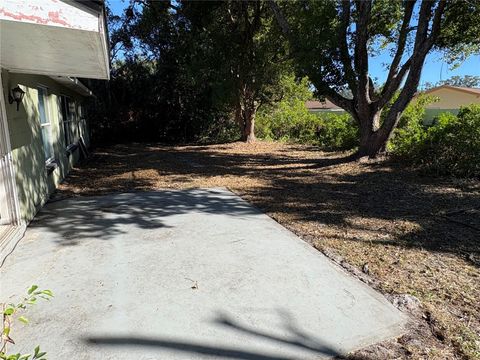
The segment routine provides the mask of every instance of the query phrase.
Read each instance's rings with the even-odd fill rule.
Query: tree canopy
[[[300,74],[309,77],[316,89],[317,95],[324,96],[350,113],[358,122],[360,129],[360,142],[359,155],[375,156],[384,150],[387,142],[398,122],[401,114],[417,91],[426,56],[434,49],[445,51],[450,62],[460,61],[468,55],[480,51],[480,1],[431,0],[411,1],[368,0],[364,1],[314,1],[276,2],[272,0],[270,4],[278,22],[290,44],[297,69]],[[391,61],[386,73],[386,80],[379,91],[369,73],[369,59],[375,52],[389,52]],[[350,89],[352,97],[344,97],[344,88]],[[391,102],[398,90],[398,96]],[[383,111],[388,112],[381,116]]]
[[[480,76],[470,75],[466,75],[464,76],[453,76],[445,80],[442,80],[436,83],[432,83],[428,82],[424,84],[424,88],[429,89],[438,86],[444,85],[448,85],[462,87],[480,87]],[[480,68],[480,63],[479,66]]]
[[[417,90],[426,56],[433,50],[442,51],[449,62],[455,64],[480,51],[480,1],[430,0],[326,0],[322,1],[302,0],[283,2],[271,0],[253,1],[166,1],[132,0],[120,16],[109,15],[113,61],[112,80],[100,98],[107,106],[99,124],[107,123],[102,129],[123,128],[123,136],[141,140],[197,141],[208,138],[240,138],[245,141],[254,141],[255,116],[259,108],[283,98],[281,79],[295,71],[297,80],[308,76],[317,97],[325,97],[346,110],[359,125],[359,155],[375,156],[383,151],[402,113]],[[386,52],[391,60],[385,68],[384,83],[376,84],[370,73],[371,58]]]
[[[230,137],[234,132],[244,141],[255,141],[254,128],[256,111],[262,106],[278,99],[281,94],[280,77],[292,68],[287,53],[288,45],[282,37],[267,3],[251,1],[132,1],[121,16],[110,16],[111,46],[114,59],[112,87],[117,98],[120,110],[135,97],[130,110],[120,114],[120,118],[136,118],[137,129],[142,128],[141,133],[159,139],[194,141],[207,137],[221,138],[221,131]],[[134,84],[137,72],[150,75],[148,82],[139,74],[145,86]],[[127,77],[132,86],[125,90],[117,89],[114,84],[123,82]],[[137,85],[147,93],[142,97],[133,92]]]

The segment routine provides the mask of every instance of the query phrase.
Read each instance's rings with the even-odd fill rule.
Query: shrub
[[[316,116],[308,112],[305,106],[305,101],[297,99],[292,99],[289,101],[282,101],[269,109],[269,111],[261,112],[257,118],[256,131],[258,137],[270,140],[290,141],[307,142],[313,138],[315,133],[315,123],[319,122]]]
[[[338,114],[326,113],[321,116],[321,122],[320,126],[317,130],[317,141],[318,145],[327,150],[347,150],[355,148],[358,144],[359,134],[358,126],[357,125],[349,114]]]
[[[400,159],[423,167],[438,174],[447,174],[470,177],[480,177],[480,105],[472,105],[461,108],[457,116],[450,113],[440,114],[434,121],[432,126],[428,127],[423,126],[419,120],[414,118],[407,122],[404,126],[397,129],[389,146],[393,155]]]
[[[287,76],[282,79],[282,86],[284,90],[284,97],[278,102],[261,109],[257,115],[256,128],[256,133],[259,138],[270,140],[286,141],[307,144],[317,145],[327,150],[344,150],[351,149],[357,145],[358,139],[358,130],[356,125],[348,114],[334,114],[330,113],[316,114],[310,113],[304,103],[313,97],[307,78],[297,82],[293,76]]]
[[[480,177],[480,105],[473,105],[461,108],[455,120],[453,116],[449,119],[440,116],[434,126],[429,129],[432,147],[435,151],[431,151],[432,158],[431,163],[432,168],[441,173],[448,173],[456,175],[472,177]]]
[[[422,151],[419,150],[425,140],[427,132],[424,124],[424,120],[426,112],[425,107],[430,104],[439,100],[437,97],[435,97],[424,95],[420,95],[416,100],[411,102],[404,111],[395,130],[391,140],[387,145],[388,151],[399,157],[412,159],[422,155]],[[392,101],[396,100],[397,95]]]
[[[257,134],[260,138],[271,140],[287,141],[291,142],[316,145],[326,150],[348,150],[353,148],[358,145],[358,128],[349,114],[338,114],[326,113],[319,115],[309,113],[303,102],[292,105],[282,103],[270,114],[263,115],[258,122],[257,129]]]
[[[424,124],[424,121],[426,113],[426,106],[439,101],[439,98],[434,96],[424,94],[420,94],[416,99],[409,104],[402,114],[397,128],[402,128],[414,122],[420,125]],[[392,103],[397,98],[398,94],[392,99]]]
[[[283,91],[283,96],[281,100],[275,103],[262,107],[257,114],[256,125],[256,133],[258,137],[269,140],[293,141],[297,140],[293,130],[301,131],[304,126],[312,126],[311,123],[317,120],[313,114],[309,113],[305,105],[305,101],[312,99],[312,95],[307,78],[297,81],[293,75],[282,77],[281,84]]]

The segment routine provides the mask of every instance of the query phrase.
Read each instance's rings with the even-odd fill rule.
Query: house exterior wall
[[[439,98],[439,101],[430,104],[425,108],[430,109],[458,109],[463,106],[466,106],[472,104],[480,104],[480,94],[477,95],[463,91],[456,90],[447,88],[439,88],[428,93],[429,96],[434,96]]]
[[[83,97],[46,76],[22,74],[16,74],[3,71],[2,76],[5,97],[10,89],[18,85],[26,92],[18,112],[15,103],[9,105],[7,100],[7,118],[12,150],[12,156],[15,169],[15,178],[20,206],[20,215],[23,220],[28,221],[32,219],[51,194],[68,173],[81,156],[79,147],[69,155],[66,150],[60,99],[61,95],[69,96],[75,103],[77,115],[80,104],[84,101]],[[47,99],[47,116],[51,124],[51,139],[55,161],[59,165],[53,171],[49,172],[46,167],[38,108],[38,86],[46,87],[48,92]],[[73,121],[77,129],[74,133],[74,141],[78,141],[80,135],[84,136],[87,147],[89,139],[87,135],[86,121],[75,116]]]
[[[440,114],[448,112],[456,115],[459,111],[460,107],[475,104],[480,104],[480,94],[475,94],[460,90],[448,88],[449,87],[439,87],[441,88],[433,89],[427,92],[427,96],[437,97],[438,101],[430,104],[425,107],[425,115],[423,121],[424,125],[431,125],[434,119],[440,115]],[[415,97],[412,102],[416,101]]]
[[[423,120],[423,124],[426,125],[432,125],[434,121],[434,119],[438,117],[440,114],[445,113],[451,113],[455,115],[457,115],[459,111],[459,109],[444,109],[436,108],[432,109],[426,108],[425,110],[425,114]]]

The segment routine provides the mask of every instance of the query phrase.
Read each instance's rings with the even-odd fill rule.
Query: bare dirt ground
[[[224,145],[172,147],[140,144],[120,145],[97,150],[89,160],[71,173],[55,196],[71,196],[94,195],[118,191],[224,186],[238,194],[359,277],[387,295],[398,306],[410,312],[413,319],[411,332],[400,338],[360,351],[351,357],[357,359],[413,358],[418,359],[480,359],[480,182],[476,180],[461,180],[449,178],[436,178],[386,163],[344,162],[345,153],[324,153],[312,147],[265,142],[253,144],[234,143]],[[416,298],[405,297],[400,294],[410,294]]]

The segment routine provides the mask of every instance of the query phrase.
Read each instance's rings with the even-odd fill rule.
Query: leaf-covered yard
[[[120,191],[223,186],[235,192],[362,279],[394,299],[396,294],[412,294],[421,301],[421,308],[411,312],[415,320],[411,332],[399,339],[359,352],[355,358],[429,358],[433,359],[480,358],[480,221],[480,185],[478,181],[437,178],[384,163],[344,162],[345,153],[324,153],[313,147],[265,142],[252,144],[235,143],[226,145],[194,146],[121,145],[98,149],[88,161],[72,172],[55,196],[78,196]]]

